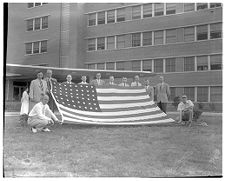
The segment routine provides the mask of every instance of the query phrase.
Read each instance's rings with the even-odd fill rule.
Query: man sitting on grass
[[[48,95],[42,95],[41,100],[41,101],[34,106],[29,114],[28,123],[29,126],[31,126],[31,130],[33,133],[37,133],[39,131],[49,132],[48,126],[53,125],[54,123],[54,121],[59,122],[59,121],[52,111],[50,109],[48,105],[49,97]]]
[[[191,100],[187,100],[187,96],[185,95],[182,96],[182,101],[178,104],[178,108],[177,109],[179,112],[179,122],[177,123],[181,123],[181,122],[186,125],[190,124],[190,126],[193,118],[193,109],[194,105]]]

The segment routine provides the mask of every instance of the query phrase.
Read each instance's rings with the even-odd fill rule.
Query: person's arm
[[[34,89],[34,81],[31,81],[30,88],[29,96],[32,102],[33,100],[34,102],[34,91],[33,93]]]
[[[182,120],[182,110],[180,102],[178,105],[177,111],[179,111],[179,124]]]
[[[58,118],[57,118],[53,112],[52,112],[48,106],[47,107],[46,109],[51,116],[51,117],[54,121],[58,121],[59,122]]]
[[[171,94],[169,85],[167,83],[167,93],[168,99],[170,97],[170,93]]]

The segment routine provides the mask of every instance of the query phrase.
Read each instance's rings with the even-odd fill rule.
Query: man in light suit
[[[147,80],[149,79],[145,80],[145,88],[147,93],[152,101],[154,101],[154,89],[150,84],[149,80]]]
[[[107,85],[113,86],[114,85],[118,85],[114,83],[114,76],[109,76],[109,81]]]
[[[99,73],[96,74],[96,79],[91,81],[91,85],[93,85],[97,87],[105,84],[105,81],[103,80],[101,80],[101,74]]]
[[[47,82],[42,79],[43,77],[43,73],[41,72],[40,71],[37,75],[37,79],[31,81],[30,87],[30,91],[29,95],[30,99],[29,110],[31,110],[34,106],[36,103],[40,102],[41,95],[46,94],[48,90],[47,89]]]
[[[129,84],[127,84],[127,78],[125,77],[122,78],[122,83],[118,84],[118,86],[125,87],[129,87]]]
[[[86,82],[87,78],[84,74],[81,78],[82,81],[78,84],[89,84]]]
[[[168,100],[168,98],[170,95],[170,88],[168,84],[164,82],[164,77],[162,76],[160,76],[160,83],[156,85],[156,90],[157,100],[157,104],[160,109],[164,112],[166,113],[166,109]]]
[[[143,85],[139,82],[139,76],[137,74],[134,78],[134,82],[131,83],[131,87],[133,87],[137,86],[138,87]]]

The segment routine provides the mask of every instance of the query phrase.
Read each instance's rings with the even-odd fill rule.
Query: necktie
[[[51,85],[50,81],[51,81],[49,77],[47,80],[48,91],[49,90],[51,89]]]
[[[40,81],[40,86],[42,92],[43,90],[43,84],[41,79]]]
[[[124,82],[124,86],[125,88],[125,84]]]

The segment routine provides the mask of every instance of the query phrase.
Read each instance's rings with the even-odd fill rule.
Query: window
[[[204,40],[208,39],[208,29],[207,25],[200,25],[202,26],[197,26],[197,40]]]
[[[132,34],[132,47],[136,47],[141,45],[141,33],[136,33]]]
[[[213,102],[222,102],[222,87],[220,86],[213,86],[211,87],[210,88],[210,101]]]
[[[176,87],[170,87],[170,95],[169,99],[170,101],[174,101],[174,99],[176,96]]]
[[[35,18],[35,30],[39,30],[40,28],[40,18]]]
[[[88,69],[95,69],[95,64],[88,64]]]
[[[187,27],[185,28],[184,29],[184,41],[187,42],[194,41],[195,38],[194,27]]]
[[[197,102],[208,102],[208,87],[197,87]]]
[[[208,7],[208,3],[197,3],[197,10],[207,9]]]
[[[96,50],[96,39],[88,39],[88,51],[91,51]]]
[[[176,4],[174,3],[167,3],[166,6],[166,15],[172,14],[176,14]]]
[[[176,43],[177,41],[177,30],[175,29],[169,29],[171,30],[166,30],[166,43]]]
[[[154,6],[155,7],[154,10],[155,14],[154,12],[155,16],[160,16],[164,15],[164,4],[162,3],[155,3]]]
[[[97,69],[100,70],[104,70],[105,68],[105,64],[103,63],[97,63]]]
[[[27,43],[25,44],[26,54],[32,54],[32,43]]]
[[[196,99],[194,98],[195,96],[194,97],[195,92],[195,88],[193,87],[184,87],[184,94],[187,95],[188,100],[194,101]]]
[[[184,57],[184,71],[194,71],[195,69],[195,61],[194,57]]]
[[[44,17],[42,17],[42,29],[44,29],[48,28],[48,16]]]
[[[88,17],[88,25],[91,26],[95,26],[96,24],[96,13],[92,13],[94,14],[89,14]]]
[[[152,16],[152,4],[144,4],[143,7],[143,18],[153,17]]]
[[[141,17],[141,6],[136,6],[132,7],[132,19],[140,19]]]
[[[103,37],[99,38],[97,38],[97,50],[104,50],[105,48],[105,38]]]
[[[152,72],[152,60],[143,60],[143,66],[142,70],[144,71],[148,71]]]
[[[176,64],[176,59],[174,58],[167,58],[165,61],[166,68],[166,72],[175,72]]]
[[[121,8],[123,9],[118,9],[117,12],[117,22],[120,22],[125,21],[125,8]]]
[[[135,71],[141,71],[141,61],[139,60],[135,60],[137,61],[132,61],[132,70]]]
[[[105,24],[105,12],[99,12],[98,15],[98,25],[103,24]]]
[[[197,59],[197,71],[209,70],[208,69],[208,56],[198,56]]]
[[[117,37],[117,47],[118,49],[123,48],[125,48],[125,35],[120,35],[118,36]]]
[[[221,3],[210,3],[210,8],[222,7],[220,6],[222,6]]]
[[[195,3],[184,3],[184,12],[194,11],[195,9]]]
[[[152,32],[144,32],[143,35],[143,46],[150,45],[152,45]]]
[[[222,68],[222,55],[211,55],[210,58],[210,69],[213,70],[221,70]]]
[[[31,20],[26,20],[27,22],[27,31],[33,31],[33,19],[29,19]]]
[[[154,44],[157,45],[163,44],[163,31],[155,31],[154,34]]]
[[[113,62],[107,62],[106,65],[106,69],[109,70],[114,70],[115,68],[115,63]]]
[[[33,53],[36,54],[34,53],[39,53],[39,42],[34,42],[33,45]]]
[[[222,23],[217,23],[213,24],[210,24],[210,39],[221,38],[222,36]]]
[[[35,6],[41,6],[41,3],[35,3]]]
[[[115,37],[113,36],[109,37],[107,37],[107,49],[115,49]]]
[[[154,62],[154,72],[158,73],[159,72],[163,72],[163,59],[155,59]]]
[[[41,53],[47,52],[47,40],[43,41],[41,41]]]
[[[34,3],[27,3],[27,7],[30,8],[34,7]]]
[[[125,70],[125,62],[116,62],[116,70]]]
[[[112,11],[107,11],[107,23],[115,23],[115,10],[110,10]]]
[[[35,54],[47,52],[47,40],[42,40],[44,41],[39,41],[35,42],[25,43],[25,50],[27,55],[31,54]]]

